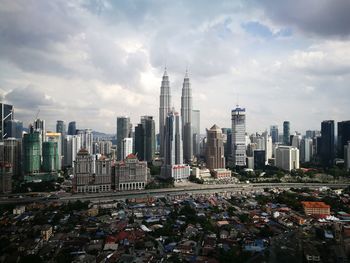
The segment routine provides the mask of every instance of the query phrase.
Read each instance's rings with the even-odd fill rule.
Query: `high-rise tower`
[[[141,123],[136,126],[135,129],[135,153],[137,153],[137,158],[138,156],[139,160],[150,162],[153,160],[155,151],[155,124],[152,116],[142,116],[141,119]]]
[[[240,108],[238,105],[236,108],[232,110],[232,150],[233,164],[236,166],[245,166],[246,164],[246,141],[245,137],[246,127],[246,121],[245,108]]]
[[[192,130],[192,92],[189,78],[187,70],[186,72],[183,84],[181,100],[181,112],[182,124],[183,146],[183,153],[184,159],[186,163],[190,163],[192,159],[193,155]]]
[[[169,83],[169,79],[166,68],[165,69],[161,84],[160,102],[159,113],[159,124],[160,144],[160,157],[164,157],[165,153],[164,152],[165,140],[164,135],[165,137],[165,125],[168,114],[171,110],[171,92]]]
[[[76,135],[76,123],[75,121],[71,121],[70,123],[69,121],[68,130],[68,135]]]
[[[183,164],[183,143],[181,137],[181,121],[180,117],[178,113],[173,111],[168,114],[166,120],[165,139],[164,154],[165,160],[164,164],[168,165]]]
[[[117,141],[117,159],[119,160],[123,160],[122,151],[122,147],[123,141],[125,138],[129,138],[130,134],[130,118],[125,116],[119,116],[121,117],[117,117],[117,135],[116,133]]]
[[[187,179],[190,174],[190,166],[183,164],[183,145],[181,133],[182,131],[181,119],[179,114],[173,110],[173,111],[169,113],[166,119],[164,154],[164,161],[163,165],[161,169],[161,173],[163,176],[170,177],[174,178],[175,181],[185,179]]]
[[[206,155],[206,160],[207,168],[210,169],[220,169],[225,168],[225,164],[224,149],[223,137],[221,129],[216,125],[215,125],[209,130],[207,130],[207,134]]]
[[[337,148],[337,157],[343,159],[344,157],[344,146],[348,144],[348,141],[350,141],[350,120],[345,121],[339,122],[338,123],[338,129]]]
[[[67,130],[66,131],[66,126],[65,122],[61,120],[57,120],[56,127],[56,131],[57,133],[61,133],[61,134],[63,138],[66,134]]]
[[[283,144],[286,145],[290,145],[290,122],[288,121],[284,121],[283,124]]]
[[[272,143],[277,143],[279,140],[279,134],[278,127],[277,125],[274,125],[270,126],[270,134],[272,139]]]
[[[322,165],[327,166],[329,167],[333,165],[333,163],[335,156],[335,151],[334,138],[335,140],[334,131],[334,120],[326,120],[321,123],[321,159]]]
[[[193,155],[195,156],[199,156],[200,154],[200,110],[193,110],[192,113],[192,122],[193,146]]]

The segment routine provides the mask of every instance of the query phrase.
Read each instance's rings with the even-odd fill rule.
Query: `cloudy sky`
[[[88,1],[0,0],[0,98],[14,105],[16,117],[28,125],[40,109],[39,117],[45,119],[49,128],[53,129],[57,119],[62,119],[66,121],[76,120],[79,128],[92,128],[99,131],[111,133],[115,132],[115,120],[117,115],[129,115],[134,125],[138,122],[141,115],[154,115],[158,125],[158,115],[160,84],[165,64],[168,69],[175,108],[180,110],[180,97],[183,78],[188,65],[192,85],[194,108],[201,110],[201,127],[203,131],[215,123],[221,127],[230,127],[230,111],[238,103],[247,109],[247,128],[249,132],[262,131],[274,124],[282,125],[283,120],[291,120],[291,130],[303,132],[307,129],[319,129],[321,121],[327,119],[342,120],[349,119],[350,105],[350,0],[295,0],[285,1],[275,0],[213,1],[209,0],[143,1],[114,1],[94,0]]]

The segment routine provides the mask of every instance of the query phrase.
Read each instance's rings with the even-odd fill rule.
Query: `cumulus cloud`
[[[288,1],[269,0],[265,1],[255,1],[263,7],[265,12],[272,20],[285,25],[291,25],[305,33],[322,36],[344,37],[348,37],[350,33],[350,15],[349,17],[350,9],[350,2],[347,0],[310,0],[306,1],[300,0]]]
[[[158,116],[159,90],[163,68],[167,65],[171,83],[174,106],[179,110],[182,83],[186,67],[190,69],[194,108],[201,110],[203,131],[215,123],[222,127],[230,127],[230,111],[238,101],[247,108],[248,131],[263,130],[270,125],[289,119],[297,130],[317,129],[322,119],[345,119],[350,106],[344,98],[348,97],[350,43],[347,39],[348,33],[348,1],[266,1],[258,3],[254,1],[174,1],[167,3],[156,1],[115,1],[101,0],[79,1],[6,1],[0,7],[0,90],[5,94],[5,100],[14,104],[17,109],[16,114],[26,122],[32,121],[35,111],[40,108],[42,117],[54,127],[56,119],[76,120],[80,126],[107,132],[115,132],[115,117],[119,115],[129,115],[135,124],[143,114]],[[323,110],[324,105],[332,105],[332,110]]]
[[[350,73],[350,41],[327,41],[321,44],[316,44],[311,46],[306,50],[298,50],[294,52],[290,59],[291,64],[296,68],[307,72],[314,75],[320,76],[329,75],[333,76],[346,75]]]
[[[29,85],[29,86],[22,88],[17,88],[13,90],[6,94],[5,98],[8,102],[13,104],[16,105],[21,105],[21,106],[26,108],[53,105],[55,102],[52,98],[37,88],[33,86]]]

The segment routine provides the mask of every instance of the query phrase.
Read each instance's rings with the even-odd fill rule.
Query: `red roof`
[[[131,153],[132,154],[127,155],[126,158],[127,159],[137,159],[137,156]]]
[[[303,207],[310,208],[329,208],[331,207],[323,202],[308,202],[304,201],[302,202],[301,202],[303,206]]]
[[[123,240],[129,237],[129,233],[124,231],[121,232],[120,231],[116,237],[116,240],[119,241]]]

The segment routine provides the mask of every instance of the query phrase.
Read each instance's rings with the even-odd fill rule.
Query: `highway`
[[[0,198],[0,205],[9,204],[23,204],[35,202],[45,202],[60,201],[64,202],[81,200],[82,201],[101,201],[105,202],[109,201],[131,199],[131,198],[154,197],[172,196],[191,195],[203,195],[219,193],[230,194],[240,193],[242,192],[261,191],[266,188],[270,189],[275,188],[283,189],[298,188],[310,188],[315,189],[323,187],[335,188],[335,189],[348,187],[350,183],[330,183],[326,184],[316,183],[253,183],[249,184],[237,184],[215,185],[202,185],[196,184],[185,186],[171,188],[161,189],[140,190],[117,192],[95,193],[88,193],[70,194],[65,196],[50,198],[48,195],[40,197],[32,197],[24,196],[21,198]]]

